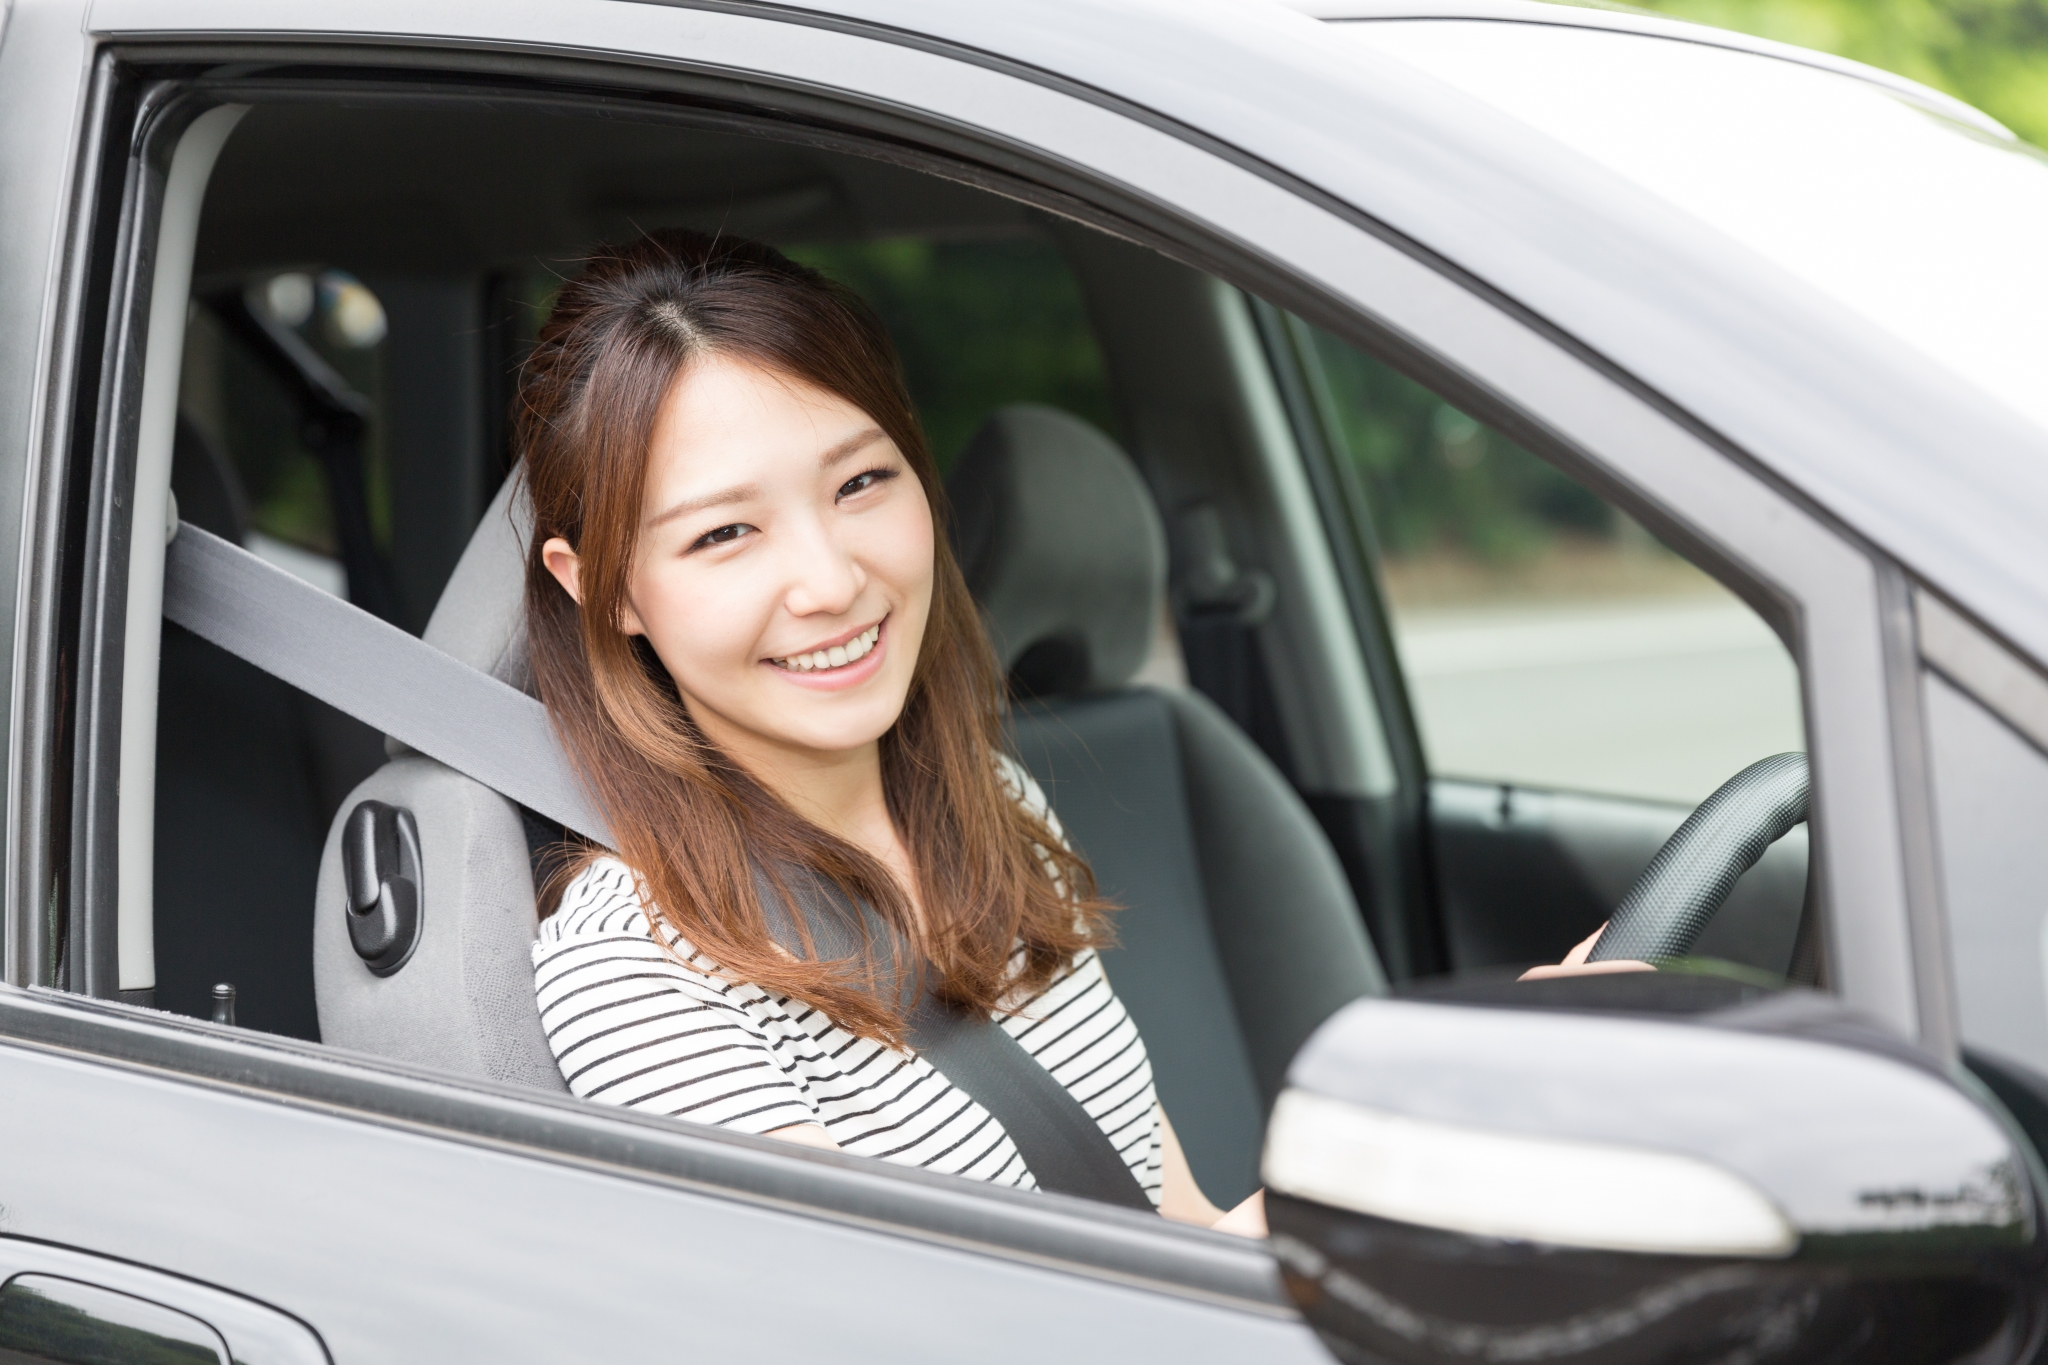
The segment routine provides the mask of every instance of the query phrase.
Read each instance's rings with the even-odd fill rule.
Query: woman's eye
[[[855,476],[844,483],[838,491],[837,497],[842,499],[859,493],[897,476],[897,471],[890,469],[873,469]]]
[[[692,550],[730,544],[751,532],[753,528],[747,525],[735,523],[717,528],[699,537],[691,546]]]

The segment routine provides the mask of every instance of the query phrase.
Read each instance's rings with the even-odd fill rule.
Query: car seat
[[[1296,1045],[1339,1004],[1381,987],[1378,969],[1339,865],[1307,811],[1261,754],[1198,694],[1127,687],[1161,608],[1166,554],[1155,508],[1130,463],[1100,432],[1049,408],[1008,408],[993,416],[954,471],[963,561],[1012,675],[1036,675],[1035,698],[1018,706],[1017,741],[1079,848],[1093,860],[1103,890],[1126,906],[1108,968],[1145,1034],[1166,1104],[1200,1177],[1219,1198],[1253,1183],[1264,1110]],[[402,750],[344,801],[326,840],[315,904],[314,971],[321,1035],[329,1044],[497,1081],[564,1090],[534,1004],[530,952],[536,925],[532,852],[546,837],[514,802],[428,758]],[[449,581],[424,635],[427,642],[514,686],[529,687],[521,598],[529,517],[515,477],[499,492]],[[350,942],[341,835],[351,812],[368,800],[410,811],[419,836],[420,937],[409,959],[388,975],[375,974]]]
[[[518,805],[461,773],[394,744],[392,758],[344,800],[328,831],[315,898],[314,987],[322,1040],[332,1045],[487,1079],[566,1092],[535,1007],[531,948],[538,920],[526,815]],[[523,593],[525,548],[531,522],[517,475],[506,480],[474,532],[422,635],[426,642],[503,681],[530,691],[524,643]],[[358,954],[350,937],[342,839],[348,817],[366,800],[411,812],[419,843],[419,936],[409,958],[395,971],[378,976]]]
[[[1341,1005],[1384,990],[1384,980],[1342,867],[1310,811],[1264,755],[1206,696],[1187,688],[1132,687],[1165,607],[1167,548],[1157,508],[1133,464],[1103,433],[1057,408],[1022,404],[997,411],[970,440],[948,478],[956,552],[1016,696],[1012,725],[1019,755],[1047,791],[1069,838],[1093,866],[1101,893],[1122,905],[1105,967],[1147,1042],[1161,1099],[1204,1189],[1221,1201],[1255,1189],[1264,1118],[1294,1054],[1309,1033]]]

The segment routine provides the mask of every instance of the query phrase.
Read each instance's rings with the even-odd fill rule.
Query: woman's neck
[[[753,777],[809,821],[828,832],[879,855],[878,843],[894,843],[897,837],[888,810],[877,743],[849,751],[758,754],[734,754]]]
[[[752,777],[808,821],[880,859],[914,896],[916,880],[888,809],[877,742],[846,750],[799,749],[762,741],[760,737],[722,723],[722,718],[702,715],[697,722],[708,738],[736,760]]]
[[[908,904],[915,932],[924,933],[925,917],[916,868],[888,810],[878,742],[846,750],[814,750],[774,744],[753,733],[728,724],[713,713],[690,708],[700,730],[763,785],[805,819],[877,859],[893,875]]]

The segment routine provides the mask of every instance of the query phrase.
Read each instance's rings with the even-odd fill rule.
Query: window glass
[[[1426,389],[1324,333],[1305,328],[1337,447],[1367,508],[1384,596],[1428,760],[1436,775],[1693,803],[1758,757],[1804,747],[1796,669],[1779,639],[1745,604],[1602,498]]]
[[[2048,813],[2048,758],[1973,699],[1934,674],[1923,682],[1943,879],[1960,1028],[1965,1044],[2048,1074],[2048,898],[2048,850],[2038,834]]]

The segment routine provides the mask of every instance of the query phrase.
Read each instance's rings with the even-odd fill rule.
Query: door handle
[[[304,1323],[253,1299],[179,1276],[53,1244],[0,1235],[0,1359],[58,1365],[105,1359],[160,1361],[174,1365],[333,1365],[321,1339]]]

